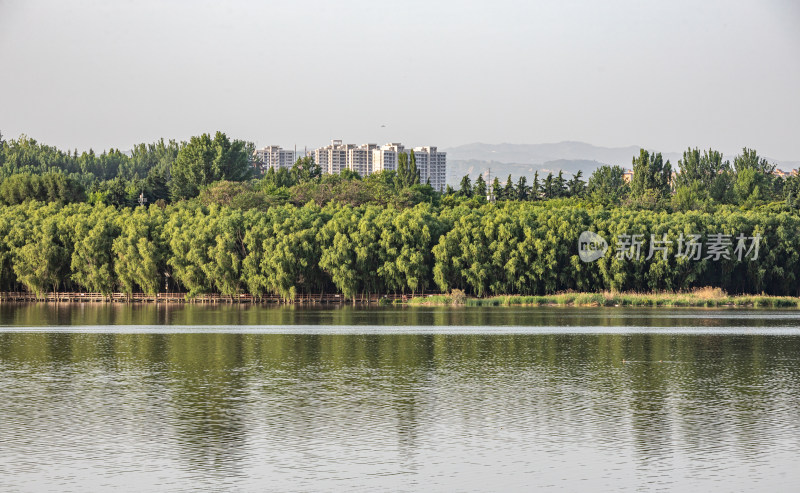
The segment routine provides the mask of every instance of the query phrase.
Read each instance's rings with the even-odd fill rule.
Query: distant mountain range
[[[614,148],[598,146],[582,142],[565,141],[557,143],[535,144],[495,144],[473,143],[450,148],[441,149],[447,152],[447,183],[456,187],[463,176],[468,175],[474,180],[481,173],[486,177],[490,172],[492,180],[496,175],[503,182],[510,173],[514,180],[523,175],[530,180],[537,170],[541,176],[551,172],[556,174],[561,170],[567,175],[572,175],[581,170],[584,177],[588,177],[594,170],[603,165],[618,165],[630,169],[633,157],[639,154],[639,146],[618,147]],[[800,161],[780,161],[767,158],[780,168],[788,171],[800,167]],[[662,152],[662,156],[675,165],[682,156],[680,152]],[[733,159],[734,154],[725,154],[726,159]]]

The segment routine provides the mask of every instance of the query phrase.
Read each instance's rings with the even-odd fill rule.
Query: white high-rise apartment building
[[[373,151],[379,147],[375,144],[364,144],[358,147],[353,146],[348,149],[347,162],[347,168],[360,174],[360,176],[364,177],[372,173]]]
[[[343,144],[341,140],[333,140],[330,145],[316,149],[311,154],[324,173],[333,174],[339,174],[344,169],[349,169],[358,173],[363,177],[386,170],[396,171],[401,153],[410,154],[401,143],[390,143],[380,146],[373,144],[365,144],[358,146],[351,144]],[[440,152],[433,145],[413,148],[417,169],[420,175],[420,183],[424,184],[429,182],[436,191],[444,191],[446,184],[446,152]]]
[[[366,144],[359,146],[352,144],[343,144],[341,140],[332,140],[330,145],[316,149],[311,153],[315,161],[321,168],[324,173],[333,174],[339,174],[344,169],[349,169],[358,172],[362,177],[370,174],[372,166],[372,156],[371,151],[378,146],[375,144]]]
[[[295,152],[291,150],[285,150],[278,146],[273,145],[262,148],[255,151],[256,158],[260,163],[261,168],[265,171],[273,167],[276,171],[280,168],[285,168],[290,169],[293,165],[295,161]]]
[[[339,174],[346,166],[348,145],[343,145],[341,140],[332,140],[331,145],[316,149],[312,152],[315,163],[321,167],[323,173],[334,174]]]
[[[399,154],[405,152],[403,144],[398,143],[388,143],[374,150],[373,149],[372,168],[372,173],[386,170],[397,171],[398,159]]]
[[[436,190],[442,192],[446,186],[446,153],[438,151],[436,146],[425,146],[413,148],[417,170],[420,176],[420,183],[424,184],[430,181],[431,186]],[[399,155],[405,153],[410,154],[401,143],[389,143],[373,151],[373,173],[385,170],[397,170]]]
[[[437,151],[437,147],[434,146],[414,147],[414,154],[417,169],[420,175],[420,183],[424,184],[429,181],[432,187],[439,192],[443,192],[446,186],[446,153]]]

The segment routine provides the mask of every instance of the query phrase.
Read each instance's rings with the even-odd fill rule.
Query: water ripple
[[[78,330],[8,332],[0,336],[0,489],[28,491],[142,490],[285,491],[334,490],[371,491],[529,491],[534,488],[640,490],[786,490],[800,483],[800,472],[795,464],[800,448],[800,336],[792,332],[734,333],[631,330],[585,333],[482,333],[410,333],[248,332],[201,333],[191,330],[94,332]]]

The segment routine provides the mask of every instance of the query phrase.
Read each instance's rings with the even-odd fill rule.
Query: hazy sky
[[[413,145],[451,146],[474,142],[537,143],[576,140],[607,146],[641,145],[665,152],[711,146],[729,153],[748,145],[775,159],[800,160],[800,8],[795,1],[514,1],[508,0],[474,1],[299,0],[278,2],[149,0],[122,1],[0,0],[0,131],[9,139],[22,133],[62,148],[122,148],[163,137],[183,140],[194,134],[219,130],[260,145],[316,146],[338,137],[352,143],[398,141]]]

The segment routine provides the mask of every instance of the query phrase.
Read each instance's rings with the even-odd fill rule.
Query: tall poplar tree
[[[671,188],[672,169],[668,160],[664,163],[661,153],[651,153],[644,149],[640,149],[640,153],[638,157],[634,157],[632,161],[633,167],[633,176],[631,182],[631,196],[638,199],[646,196],[650,196],[657,200],[666,197],[670,194]]]

